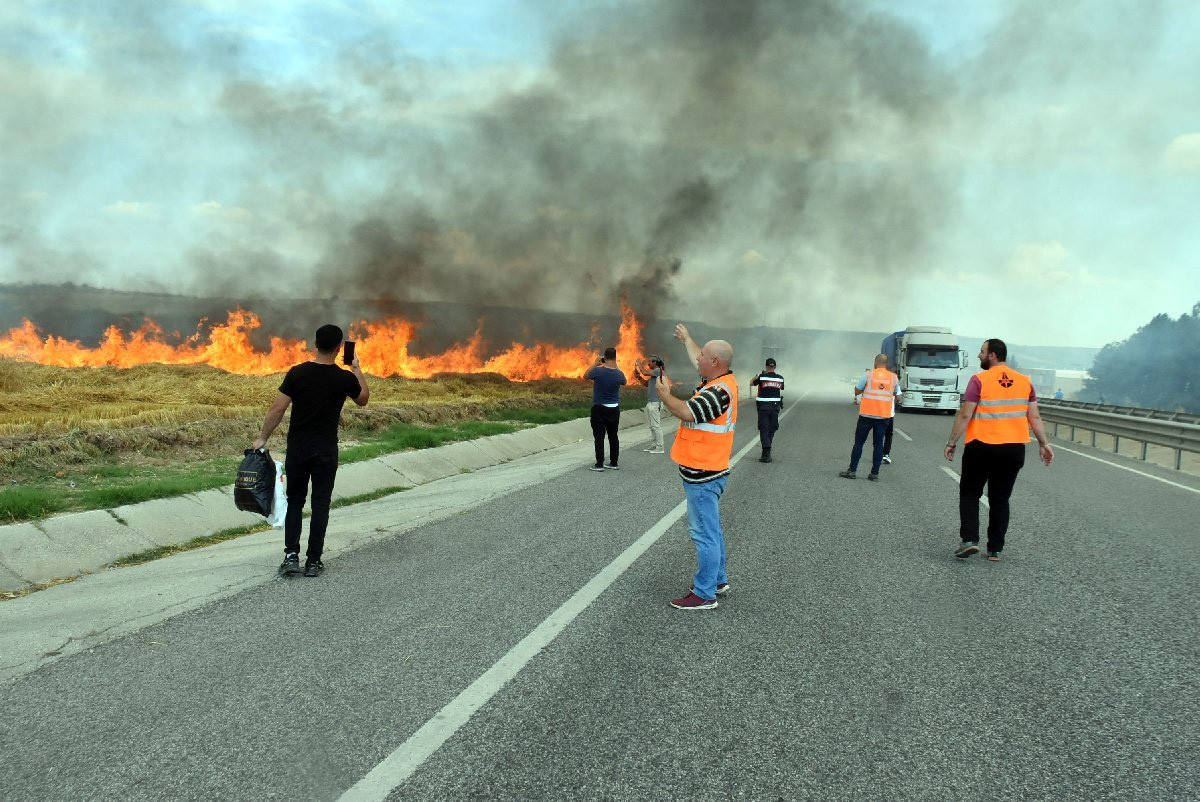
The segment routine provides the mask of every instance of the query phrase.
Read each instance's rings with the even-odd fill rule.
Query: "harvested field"
[[[138,454],[191,449],[227,451],[229,443],[248,444],[253,438],[283,376],[239,376],[212,367],[147,365],[133,368],[58,368],[0,359],[0,468],[33,463],[48,467],[110,454]],[[371,404],[363,410],[349,403],[343,414],[343,439],[387,428],[396,423],[437,424],[488,417],[509,408],[535,408],[587,403],[590,384],[564,379],[515,384],[493,374],[443,375],[431,380],[368,377],[372,395]],[[271,443],[282,443],[286,434],[286,417]]]
[[[0,359],[0,494],[58,491],[69,497],[118,485],[145,484],[150,478],[170,475],[201,487],[221,485],[259,430],[267,409],[275,397],[282,375],[243,376],[206,366],[145,365],[132,368],[61,368]],[[348,402],[343,412],[340,440],[344,451],[363,444],[398,443],[397,429],[429,430],[443,438],[467,438],[483,430],[468,421],[513,421],[526,426],[538,409],[557,414],[578,414],[590,404],[591,384],[580,380],[550,379],[518,384],[495,374],[443,374],[428,380],[368,377],[372,401],[365,409]],[[43,501],[26,505],[28,513],[0,510],[0,518],[26,518],[100,502],[72,501],[63,506]],[[277,453],[283,453],[287,427],[287,416],[268,444]],[[630,405],[636,404],[639,394],[634,387],[629,394]]]

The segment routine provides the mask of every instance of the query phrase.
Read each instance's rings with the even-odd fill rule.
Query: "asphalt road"
[[[1070,453],[1045,469],[1032,448],[1014,494],[1012,522],[1003,563],[955,559],[958,493],[941,452],[951,418],[907,413],[882,482],[843,481],[856,410],[849,404],[803,403],[784,417],[771,465],[756,463],[757,448],[735,468],[723,505],[733,591],[711,612],[682,612],[666,603],[688,589],[696,558],[681,519],[391,793],[390,799],[895,799],[1182,800],[1200,798],[1200,734],[1197,493]],[[0,796],[11,799],[338,799],[681,501],[678,478],[664,455],[647,455],[629,443],[619,472],[590,473],[589,445],[581,445],[579,465],[554,480],[331,560],[323,578],[273,581],[47,666],[0,689]],[[1199,490],[1200,480],[1077,446],[1069,446]],[[735,450],[754,438],[753,411],[746,407]],[[404,495],[371,503],[403,505]]]

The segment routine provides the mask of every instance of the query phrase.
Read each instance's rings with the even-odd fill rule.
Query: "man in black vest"
[[[765,362],[765,369],[750,381],[752,392],[757,386],[756,402],[761,448],[760,462],[768,463],[772,461],[771,454],[774,433],[778,430],[779,413],[782,408],[782,392],[784,388],[784,378],[775,371],[776,361],[769,357]]]

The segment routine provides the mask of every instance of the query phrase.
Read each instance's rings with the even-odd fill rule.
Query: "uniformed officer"
[[[760,462],[768,463],[772,461],[771,454],[774,434],[778,428],[779,414],[782,408],[782,392],[784,388],[784,378],[775,371],[776,365],[775,359],[769,357],[765,362],[765,369],[750,381],[752,393],[757,386],[757,391],[755,396],[761,447]]]

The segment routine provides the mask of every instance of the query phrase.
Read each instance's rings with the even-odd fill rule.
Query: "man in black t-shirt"
[[[288,406],[292,405],[285,460],[288,506],[284,524],[285,556],[279,572],[289,576],[300,573],[298,554],[303,509],[310,479],[312,483],[312,506],[306,564],[303,572],[305,576],[319,576],[323,568],[321,558],[338,461],[337,431],[343,404],[350,397],[359,407],[367,405],[369,392],[357,355],[352,362],[352,372],[338,367],[336,358],[343,341],[343,332],[338,326],[328,324],[320,327],[315,334],[316,359],[290,368],[280,386],[278,396],[268,412],[260,434],[251,447],[261,449],[280,422]]]

